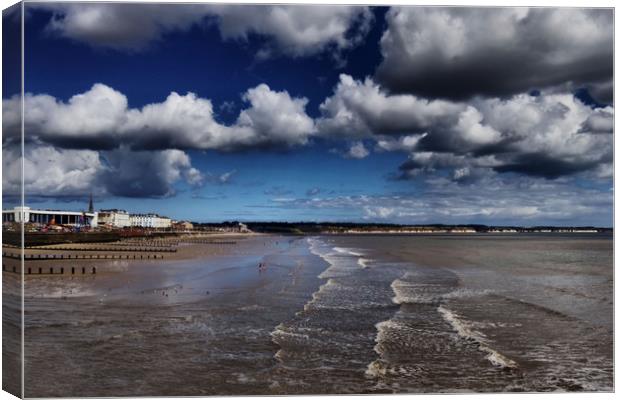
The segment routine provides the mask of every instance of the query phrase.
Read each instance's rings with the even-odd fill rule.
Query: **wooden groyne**
[[[136,247],[157,248],[173,248],[178,246],[178,242],[156,242],[134,241],[130,242],[124,242],[112,243],[113,246],[124,247]]]
[[[83,266],[81,267],[76,267],[27,267],[25,270],[25,275],[92,275],[97,273],[97,267],[93,267],[91,266],[87,267]],[[21,270],[15,266],[9,268],[3,263],[3,272],[15,273],[16,274],[21,274]]]
[[[188,240],[184,240],[181,242],[188,243],[206,244],[221,245],[235,245],[238,243],[234,241],[216,241],[205,239],[204,240],[198,239],[190,239]]]
[[[168,252],[170,253],[177,252],[177,248],[165,248],[159,247],[155,248],[145,247],[138,247],[128,248],[124,247],[114,248],[101,248],[69,247],[45,247],[26,247],[26,249],[33,250],[61,251],[71,251],[84,252],[88,251],[99,252]]]
[[[82,254],[78,255],[56,254],[24,254],[24,261],[67,260],[123,260],[158,259],[163,259],[164,255],[152,254],[154,255],[148,254],[147,255],[141,254],[135,254],[131,255],[127,254],[123,255],[113,254]],[[5,258],[21,260],[21,255],[18,253],[13,253],[3,252],[3,257]]]

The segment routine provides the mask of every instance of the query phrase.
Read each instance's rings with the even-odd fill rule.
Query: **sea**
[[[27,397],[151,396],[340,394],[613,391],[613,238],[604,234],[419,234],[415,235],[261,236],[249,238],[219,255],[203,259],[124,265],[120,263],[118,272],[87,277],[28,279],[25,290],[25,393]]]

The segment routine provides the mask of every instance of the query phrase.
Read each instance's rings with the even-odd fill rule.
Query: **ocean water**
[[[376,358],[368,366],[366,375],[376,381],[376,387],[398,392],[579,391],[609,391],[613,389],[613,249],[611,236],[539,235],[445,235],[437,236],[417,236],[350,237],[329,239],[339,246],[346,246],[372,260],[366,264],[370,270],[397,269],[401,275],[390,283],[398,309],[388,318],[376,324]]]
[[[453,235],[397,236],[262,237],[249,239],[237,250],[213,259],[129,266],[114,274],[68,280],[34,279],[26,282],[25,317],[26,397],[65,396],[374,393],[552,391],[613,391],[613,248],[611,235]],[[266,271],[257,271],[259,261],[269,265]]]

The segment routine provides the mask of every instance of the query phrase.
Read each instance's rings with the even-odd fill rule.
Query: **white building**
[[[129,218],[131,226],[133,227],[154,228],[158,229],[171,228],[172,222],[170,218],[160,216],[156,214],[131,214]]]
[[[118,228],[131,227],[130,217],[129,213],[124,210],[110,209],[112,210],[102,210],[98,212],[98,223]]]
[[[89,225],[94,228],[98,226],[98,212],[65,211],[55,210],[44,210],[32,209],[29,207],[21,207],[17,206],[10,210],[2,210],[2,222],[15,222],[36,223],[50,225],[82,226]]]

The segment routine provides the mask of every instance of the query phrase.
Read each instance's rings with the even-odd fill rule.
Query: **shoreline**
[[[339,232],[306,234],[250,233],[233,233],[191,234],[182,236],[149,238],[128,238],[115,242],[71,243],[40,246],[26,248],[24,264],[26,278],[36,278],[71,275],[80,276],[95,272],[97,274],[122,271],[134,265],[144,265],[156,263],[207,259],[228,254],[230,248],[250,239],[260,237],[307,238],[315,236],[332,237],[369,237],[374,236],[386,238],[391,237],[420,237],[487,238],[491,239],[520,237],[526,240],[542,237],[564,237],[605,238],[609,236],[609,232],[422,232],[397,232],[374,231],[370,232]],[[9,255],[19,255],[19,248],[3,245],[3,273],[21,275],[21,257],[10,257]],[[432,264],[427,257],[422,256],[422,264]]]

